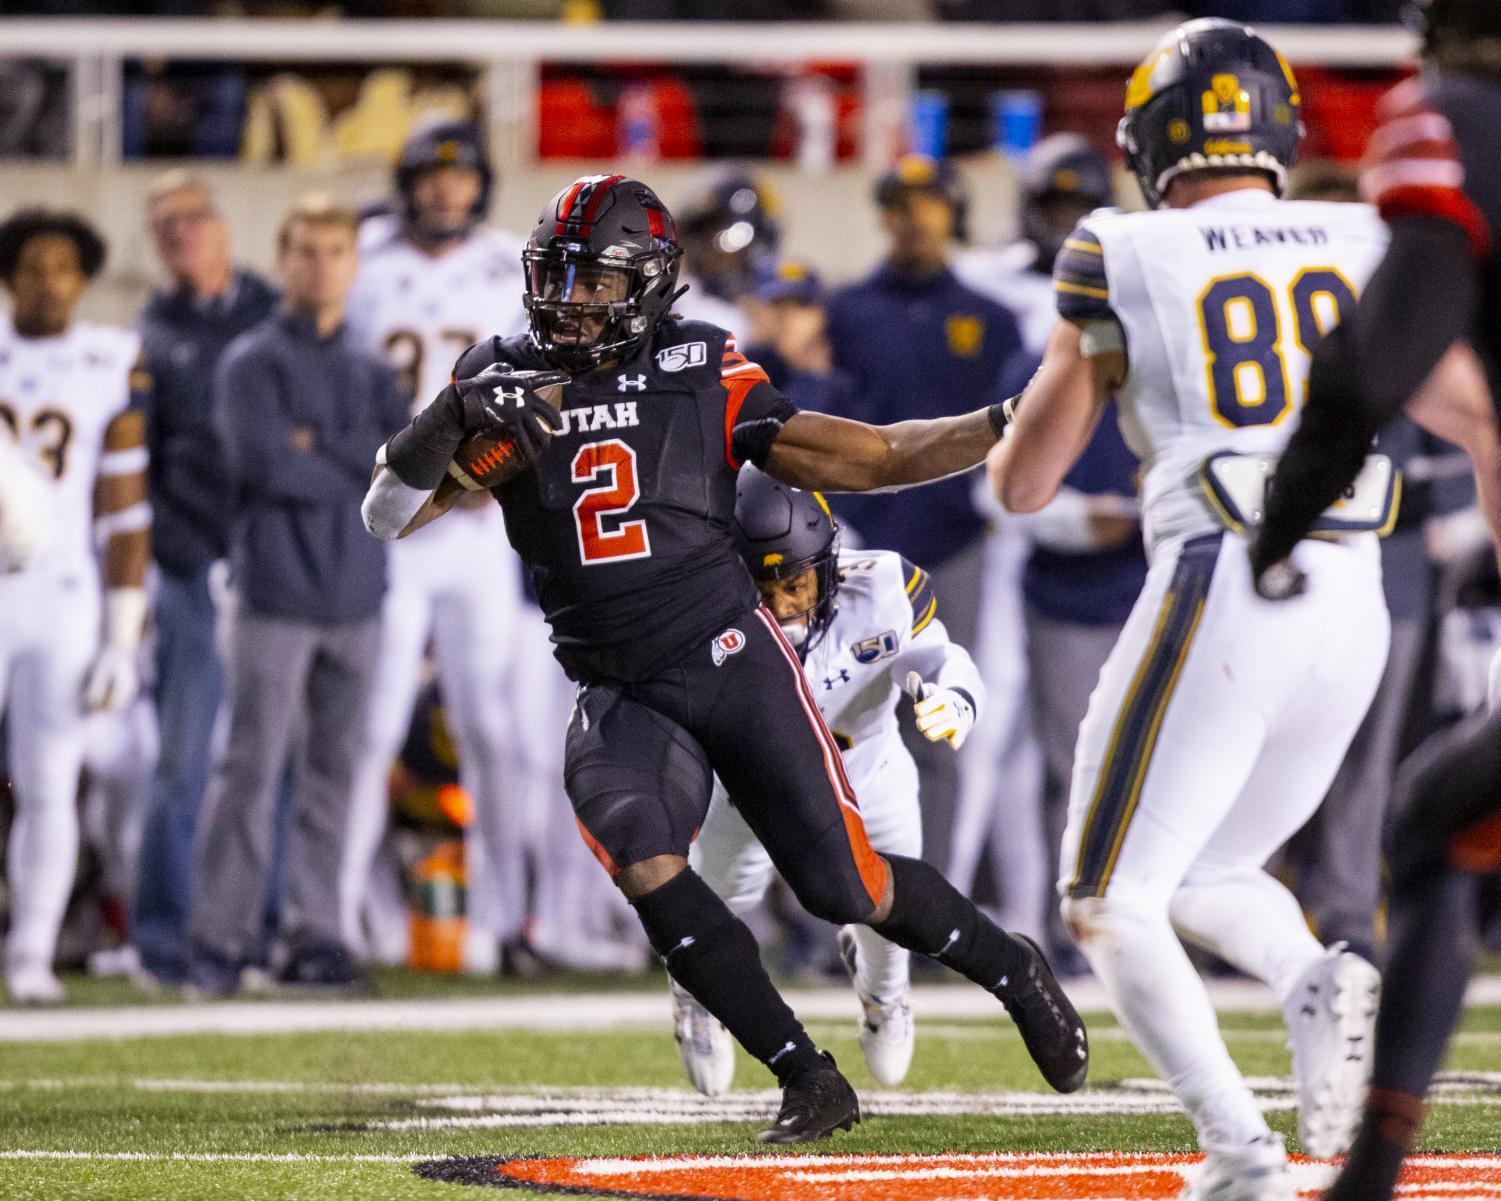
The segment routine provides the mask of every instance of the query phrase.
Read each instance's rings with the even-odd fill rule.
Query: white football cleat
[[[908,1073],[915,1048],[915,1030],[910,1007],[910,990],[906,989],[893,998],[881,998],[870,995],[860,984],[857,973],[859,958],[858,943],[851,927],[842,927],[838,935],[841,957],[854,985],[863,1010],[858,1030],[858,1041],[869,1070],[879,1083],[888,1087],[900,1086]]]
[[[17,1005],[59,1005],[65,1001],[65,990],[48,963],[38,960],[22,960],[7,965],[5,973],[6,990],[11,1003]]]
[[[1209,1144],[1204,1145],[1205,1159],[1179,1197],[1179,1201],[1297,1201],[1297,1192],[1288,1169],[1284,1142],[1280,1135],[1268,1135],[1242,1146],[1228,1147]]]
[[[718,1097],[730,1089],[735,1070],[735,1043],[728,1030],[685,990],[669,977],[669,986],[673,1004],[674,1032],[686,1074],[696,1090],[709,1097]]]
[[[1374,1028],[1379,1001],[1380,977],[1374,965],[1336,943],[1303,974],[1285,1008],[1298,1098],[1298,1134],[1306,1153],[1319,1159],[1344,1154],[1353,1142],[1369,1084],[1373,1064]]]

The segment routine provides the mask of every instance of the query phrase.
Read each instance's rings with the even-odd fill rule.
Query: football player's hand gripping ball
[[[455,384],[462,406],[465,429],[471,433],[484,432],[504,434],[514,440],[526,461],[535,461],[553,435],[563,430],[563,420],[555,404],[568,377],[565,373],[552,371],[511,371],[497,364]]]
[[[906,676],[906,691],[914,701],[918,729],[930,742],[947,741],[955,751],[961,747],[974,725],[976,716],[974,706],[961,691],[949,688],[937,688],[924,682],[919,674],[913,670]]]

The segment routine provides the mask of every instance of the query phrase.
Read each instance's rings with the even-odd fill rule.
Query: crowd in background
[[[147,387],[132,403],[146,415],[154,568],[141,700],[90,719],[82,798],[87,849],[61,955],[205,995],[229,995],[270,973],[289,985],[354,987],[368,962],[531,976],[556,968],[640,969],[647,957],[620,900],[575,834],[560,775],[570,687],[546,652],[546,631],[489,500],[389,549],[364,533],[358,513],[377,447],[434,391],[467,341],[524,328],[518,237],[482,225],[492,180],[476,130],[453,124],[418,130],[402,153],[389,206],[359,214],[326,197],[303,201],[282,220],[275,281],[236,266],[231,231],[204,179],[173,171],[152,187],[145,215],[167,280],[138,320]],[[1076,732],[1093,684],[1145,577],[1134,458],[1114,420],[1104,421],[1055,502],[1024,520],[1001,512],[972,476],[893,496],[833,498],[846,544],[895,549],[930,572],[948,634],[975,654],[991,695],[979,727],[957,758],[910,734],[922,775],[926,854],[1012,928],[1044,938],[1055,965],[1084,970],[1059,924],[1052,889]],[[963,412],[1020,390],[1037,364],[1054,319],[1051,264],[1077,220],[1116,199],[1110,164],[1082,138],[1059,134],[1038,144],[1023,168],[1014,240],[976,239],[961,178],[945,160],[906,156],[872,188],[884,238],[883,262],[866,278],[834,288],[778,250],[785,214],[767,188],[743,170],[716,172],[676,214],[685,250],[683,314],[726,326],[797,405],[878,423]],[[1373,955],[1380,938],[1381,830],[1398,754],[1475,703],[1495,626],[1495,560],[1469,504],[1466,459],[1401,421],[1382,438],[1410,480],[1399,529],[1384,543],[1394,646],[1382,689],[1321,814],[1287,851],[1287,869],[1321,936]],[[792,969],[818,970],[831,949],[827,930],[782,910],[762,921]],[[1304,194],[1353,199],[1340,171],[1304,173]]]

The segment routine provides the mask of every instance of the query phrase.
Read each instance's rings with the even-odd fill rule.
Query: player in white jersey
[[[45,479],[52,531],[46,546],[0,577],[0,705],[9,726],[9,770],[18,804],[6,860],[12,908],[4,962],[5,987],[12,1002],[47,1003],[63,1000],[63,990],[51,968],[57,935],[72,882],[79,838],[76,806],[87,710],[123,708],[137,693],[136,657],[145,618],[144,576],[149,549],[144,416],[131,394],[146,384],[138,365],[139,343],[134,332],[73,322],[74,308],[105,260],[105,244],[93,229],[72,214],[26,209],[0,225],[0,278],[11,298],[11,312],[0,320],[0,439],[10,439]]]
[[[1378,975],[1367,962],[1313,938],[1294,899],[1261,865],[1317,808],[1363,716],[1384,668],[1388,631],[1375,532],[1395,515],[1391,464],[1374,455],[1352,496],[1322,519],[1323,538],[1302,541],[1292,558],[1310,581],[1305,596],[1279,606],[1252,591],[1244,530],[1257,522],[1271,468],[1300,416],[1312,345],[1337,322],[1381,257],[1388,235],[1372,209],[1278,199],[1301,134],[1297,86],[1285,59],[1247,28],[1225,21],[1194,21],[1169,34],[1131,77],[1119,139],[1154,212],[1088,218],[1067,242],[1054,274],[1061,316],[1038,376],[1015,404],[1015,428],[990,461],[990,477],[1006,507],[1027,512],[1047,502],[1114,393],[1127,439],[1143,461],[1143,523],[1152,565],[1142,594],[1104,668],[1079,737],[1059,882],[1066,920],[1134,1041],[1186,1107],[1208,1158],[1186,1195],[1211,1201],[1292,1199],[1282,1138],[1272,1133],[1225,1048],[1207,994],[1178,941],[1180,933],[1275,989],[1291,1029],[1303,1149],[1327,1157],[1348,1146],[1366,1080]]]
[[[917,857],[922,845],[918,771],[898,729],[898,706],[904,689],[914,696],[918,726],[927,738],[958,748],[974,725],[986,692],[967,651],[948,639],[927,573],[890,551],[839,551],[837,524],[820,494],[790,488],[749,465],[740,470],[735,511],[736,543],[775,618],[802,659],[804,672],[842,754],[872,845],[879,851]],[[914,1031],[909,1001],[909,952],[883,939],[866,926],[842,927],[839,944],[862,1007],[858,1041],[874,1077],[890,1087],[904,1080],[913,1054]],[[713,799],[689,858],[692,866],[738,915],[760,903],[773,877],[773,863],[717,779]],[[675,1030],[686,1071],[697,1090],[713,1097],[729,1088],[735,1066],[730,1033],[685,991],[673,984]]]
[[[447,713],[458,745],[464,786],[476,800],[476,839],[470,842],[470,877],[476,893],[467,961],[473,970],[493,970],[496,942],[516,937],[523,915],[521,821],[501,809],[518,799],[519,782],[530,779],[508,734],[507,697],[517,692],[512,649],[518,624],[528,617],[516,560],[507,552],[502,513],[486,493],[473,505],[392,547],[382,616],[382,650],[366,745],[357,771],[341,884],[341,925],[347,946],[387,963],[406,959],[406,915],[377,909],[367,883],[387,821],[387,771],[405,736],[419,686],[423,654],[431,640]],[[475,127],[466,123],[444,123],[420,129],[407,140],[396,173],[397,213],[372,220],[362,240],[360,271],[350,298],[349,321],[357,336],[401,371],[419,409],[448,383],[452,364],[467,347],[489,333],[523,329],[520,240],[478,223],[487,206],[492,177]]]

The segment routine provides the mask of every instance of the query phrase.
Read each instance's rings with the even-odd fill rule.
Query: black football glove
[[[545,447],[550,437],[564,429],[561,415],[552,402],[558,399],[569,377],[565,373],[554,371],[515,371],[494,363],[472,377],[458,381],[456,385],[466,434],[481,431],[502,431],[515,440],[525,459],[534,461]]]
[[[1267,562],[1267,551],[1259,539],[1250,546],[1250,555],[1254,589],[1259,596],[1269,601],[1284,601],[1303,594],[1307,587],[1307,576],[1286,557]]]

